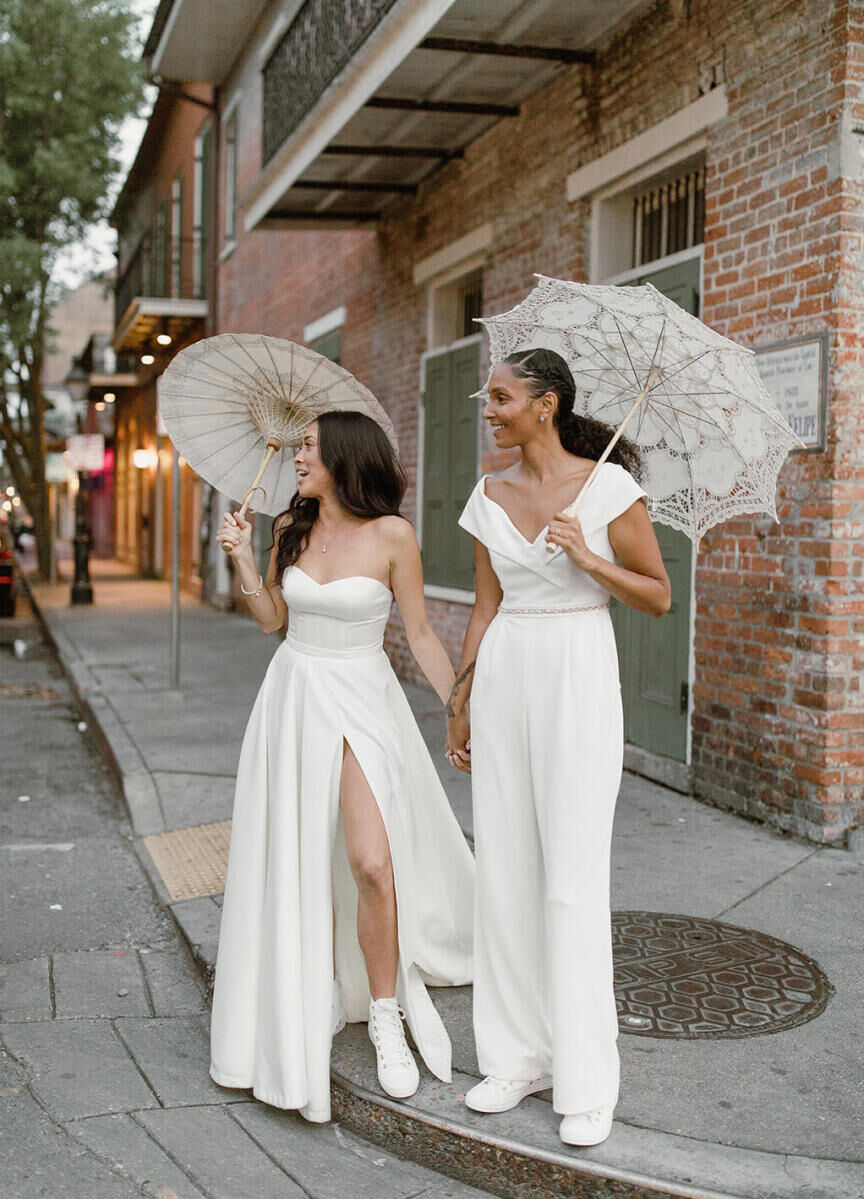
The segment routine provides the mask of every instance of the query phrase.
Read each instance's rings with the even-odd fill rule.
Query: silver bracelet
[[[261,574],[259,572],[258,579],[258,585],[256,590],[252,591],[247,591],[243,586],[241,581],[239,585],[240,592],[245,596],[250,597],[257,597],[261,595],[264,585]]]

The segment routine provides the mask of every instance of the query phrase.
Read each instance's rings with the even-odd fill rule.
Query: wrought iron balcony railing
[[[115,291],[115,328],[119,324],[132,302],[139,297],[197,299],[206,298],[205,248],[200,237],[172,237],[153,231],[143,238],[122,275],[118,278]]]
[[[268,162],[327,87],[369,36],[394,4],[396,0],[306,0],[265,65],[263,75],[263,161]]]

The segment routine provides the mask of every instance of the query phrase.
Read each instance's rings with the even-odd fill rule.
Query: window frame
[[[237,230],[237,173],[238,141],[238,112],[235,104],[224,120],[224,127],[225,166],[223,179],[224,193],[222,232],[223,240],[223,254],[236,246]]]
[[[211,210],[213,154],[213,125],[211,121],[207,121],[195,139],[194,149],[193,196],[193,276],[192,281],[194,298],[206,300],[209,290],[208,254],[211,231]]]

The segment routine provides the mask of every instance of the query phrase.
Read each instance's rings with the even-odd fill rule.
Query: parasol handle
[[[282,449],[284,443],[278,438],[272,437],[267,440],[265,453],[257,473],[249,489],[245,495],[237,516],[245,520],[247,510],[254,494],[267,467],[276,453]]]
[[[628,424],[653,386],[660,373],[658,368],[652,367],[647,380],[643,385],[630,409],[617,429],[614,435],[595,464],[575,499],[564,511],[565,516],[575,516],[578,505],[592,484],[600,468],[608,458],[618,441],[622,436]],[[548,554],[555,554],[563,552],[560,546],[551,545],[547,544],[546,549]]]

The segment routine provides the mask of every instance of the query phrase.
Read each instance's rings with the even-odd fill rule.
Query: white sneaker
[[[585,1147],[599,1144],[607,1139],[612,1129],[614,1108],[610,1106],[579,1114],[565,1115],[562,1119],[559,1131],[560,1138],[564,1143],[576,1146]]]
[[[346,1025],[346,1016],[342,998],[341,987],[338,980],[334,979],[333,985],[331,1007],[331,1037],[334,1037],[344,1029]]]
[[[542,1076],[529,1081],[500,1079],[489,1076],[468,1091],[465,1097],[465,1104],[474,1111],[487,1114],[504,1112],[516,1107],[526,1096],[548,1089],[552,1086],[552,1076]]]
[[[402,1021],[404,1014],[398,1006],[395,998],[384,998],[370,1001],[368,1030],[369,1036],[376,1050],[378,1079],[383,1090],[392,1097],[400,1099],[413,1095],[419,1087],[419,1071],[406,1042]]]

